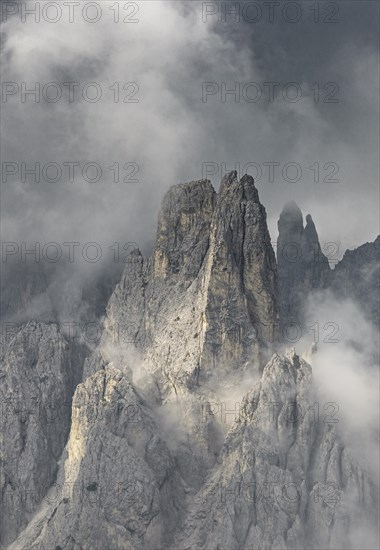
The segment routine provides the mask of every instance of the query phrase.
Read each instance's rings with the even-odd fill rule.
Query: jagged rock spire
[[[175,387],[179,381],[189,384],[198,383],[217,372],[223,375],[249,362],[252,369],[260,370],[260,357],[267,344],[272,325],[277,323],[277,280],[275,259],[267,226],[265,209],[260,202],[253,178],[246,174],[239,182],[236,172],[231,172],[222,179],[220,190],[217,195],[208,179],[172,186],[164,197],[159,215],[156,244],[152,259],[128,267],[109,304],[107,327],[112,333],[116,323],[125,332],[128,323],[136,328],[134,336],[138,347],[157,369],[162,370],[167,389]]]
[[[183,549],[194,548],[378,548],[378,487],[369,474],[359,465],[339,433],[338,421],[319,406],[320,392],[313,389],[311,366],[292,349],[284,355],[274,354],[254,384],[246,369],[259,373],[260,355],[265,346],[259,326],[277,320],[275,261],[266,224],[266,215],[251,177],[245,176],[239,182],[234,171],[224,178],[218,195],[207,180],[172,187],[165,196],[159,218],[156,247],[152,258],[145,259],[137,249],[131,253],[122,279],[109,302],[105,334],[100,347],[86,360],[84,381],[76,387],[71,415],[66,408],[56,425],[44,414],[19,417],[21,407],[35,393],[43,410],[52,402],[69,404],[76,380],[75,366],[83,364],[55,325],[26,325],[2,348],[2,400],[18,392],[21,402],[3,416],[4,440],[0,453],[3,510],[1,521],[2,538],[10,550],[48,548],[128,548],[135,550],[154,548]],[[289,269],[292,281],[280,289],[305,292],[320,282],[325,269],[315,263],[314,248],[320,251],[317,233],[310,215],[304,228],[301,210],[293,203],[287,205],[279,220],[279,243],[301,255],[298,265],[285,254],[280,267]],[[379,239],[345,255],[337,274],[361,277],[372,284],[378,261]],[[24,490],[38,499],[30,510],[23,498]],[[361,264],[367,254],[374,258],[363,271]],[[71,422],[71,429],[65,450],[60,454]],[[226,427],[226,416],[232,412],[235,419]],[[367,281],[357,287],[361,292],[369,286]]]
[[[307,214],[305,228],[301,210],[295,202],[291,201],[284,206],[278,222],[277,258],[279,285],[280,314],[282,326],[292,323],[302,325],[304,320],[303,315],[303,308],[307,294],[312,290],[322,288],[328,283],[331,272],[328,261],[321,249],[315,225],[310,214]]]
[[[346,250],[344,256],[337,264],[332,274],[332,282],[331,286],[335,294],[339,297],[354,300],[369,320],[379,327],[380,323],[379,294],[380,276],[380,235],[372,242],[366,243],[352,250]]]

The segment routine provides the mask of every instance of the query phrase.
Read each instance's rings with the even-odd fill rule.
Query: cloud
[[[323,291],[311,295],[308,299],[306,328],[303,339],[296,345],[299,353],[307,349],[311,342],[317,342],[317,353],[305,357],[313,366],[313,377],[320,400],[321,415],[326,415],[334,411],[338,430],[342,436],[343,440],[364,467],[369,470],[374,478],[378,478],[379,453],[377,444],[379,433],[379,372],[378,368],[379,354],[379,337],[375,328],[365,317],[357,305],[349,299],[339,300],[330,292]],[[335,405],[328,408],[328,402]]]
[[[263,201],[268,207],[274,239],[274,225],[283,202],[293,197],[324,222],[322,238],[354,241],[329,222],[332,214],[346,213],[356,198],[374,214],[372,204],[363,193],[358,193],[358,184],[374,191],[376,136],[376,117],[367,114],[376,108],[376,45],[368,43],[360,50],[365,34],[360,32],[360,20],[355,23],[355,42],[349,47],[342,42],[352,25],[349,9],[341,7],[342,21],[328,29],[326,24],[318,30],[334,48],[330,55],[318,56],[314,72],[296,43],[309,32],[304,49],[315,57],[317,29],[308,19],[293,29],[282,20],[254,27],[243,21],[239,24],[217,24],[214,17],[202,22],[202,2],[186,10],[180,2],[140,2],[136,24],[116,24],[108,5],[104,5],[101,21],[89,24],[79,15],[69,24],[67,14],[54,24],[44,21],[23,23],[17,15],[4,23],[3,80],[19,83],[79,82],[78,100],[68,104],[67,94],[57,103],[20,103],[18,95],[4,104],[4,159],[30,163],[99,162],[104,172],[100,183],[93,185],[80,180],[71,185],[62,179],[58,184],[20,184],[8,182],[3,191],[6,203],[5,230],[19,238],[50,235],[54,238],[110,240],[131,235],[129,240],[146,241],[154,234],[157,210],[164,191],[172,184],[202,177],[202,162],[217,162],[218,172],[213,179],[217,186],[224,163],[227,170],[253,162],[259,163],[264,173],[258,184]],[[304,97],[296,104],[284,101],[249,103],[241,98],[237,104],[230,95],[223,104],[218,93],[202,104],[202,82],[213,82],[231,87],[236,83],[258,82],[266,96],[263,84],[269,78],[284,83],[294,80],[302,87]],[[343,81],[339,104],[315,103],[310,87],[316,77],[321,81]],[[115,163],[136,162],[140,168],[137,184],[114,184],[112,171],[107,168]],[[339,184],[312,184],[310,165],[318,162],[325,178],[324,164],[330,160],[339,164]],[[115,82],[137,82],[139,103],[122,104],[113,102],[114,91],[108,89]],[[97,82],[102,91],[103,99],[94,104],[79,99],[81,87],[88,82]],[[303,179],[295,185],[285,181],[282,175],[283,165],[294,161],[302,167]],[[355,225],[355,244],[373,237],[374,225],[367,221],[362,229]],[[275,183],[268,183],[268,169],[263,162],[279,162]],[[23,212],[23,225],[17,229],[10,219]],[[269,51],[264,47],[266,31],[274,38]],[[361,152],[361,160],[354,154],[357,147]]]
[[[217,16],[202,20],[202,2],[184,3],[157,0],[138,3],[137,23],[121,23],[123,16],[132,17],[120,4],[120,23],[115,23],[110,1],[102,3],[102,17],[97,23],[87,23],[79,11],[71,24],[66,11],[59,22],[51,23],[28,16],[25,24],[18,13],[3,23],[2,82],[14,82],[20,89],[3,104],[3,161],[17,163],[19,173],[2,183],[2,235],[4,241],[49,243],[79,242],[81,248],[90,242],[100,243],[104,264],[114,261],[111,247],[117,242],[120,246],[133,241],[147,254],[152,249],[160,200],[172,184],[202,178],[204,163],[213,163],[215,174],[209,176],[217,189],[224,171],[247,166],[252,175],[262,171],[257,183],[262,203],[266,206],[272,241],[276,240],[278,215],[285,201],[296,200],[305,214],[311,212],[319,230],[321,243],[338,242],[340,257],[347,247],[353,247],[376,237],[377,204],[375,186],[378,171],[377,96],[378,57],[374,18],[367,12],[340,3],[340,22],[332,25],[313,23],[312,13],[303,2],[303,19],[294,26],[278,16],[272,25],[264,16],[257,26],[246,21],[221,23]],[[54,104],[43,99],[37,104],[30,95],[21,103],[22,82],[28,88],[53,82],[61,86],[62,98]],[[62,171],[60,181],[35,183],[32,176],[21,182],[22,163],[31,169],[39,161],[42,170],[54,162]],[[98,269],[97,263],[84,262],[81,253],[70,268],[84,280]],[[244,84],[256,82],[262,92],[262,100],[253,103],[243,99]],[[283,99],[284,86],[293,80],[302,90],[302,98],[294,103]],[[338,103],[324,104],[324,84],[331,81],[339,84]],[[274,102],[267,101],[266,81],[280,81],[278,96]],[[96,163],[103,171],[99,182],[89,183],[83,175],[94,178],[94,168],[84,173],[85,163]],[[206,82],[214,83],[218,92],[202,101],[202,85]],[[93,98],[98,89],[85,86],[94,81],[103,95],[97,103],[84,100],[81,93]],[[227,89],[239,89],[238,101],[230,94],[221,102],[224,82]],[[70,184],[68,162],[78,162],[74,182]],[[300,181],[291,184],[296,164],[303,171]],[[323,182],[338,166],[339,170],[336,183]],[[312,87],[317,80],[322,98],[317,104]],[[78,82],[72,103],[67,82]],[[139,103],[123,103],[125,99],[138,98]],[[270,182],[270,163],[274,172],[274,181]],[[54,179],[54,165],[48,176]],[[114,182],[118,170],[120,183]],[[122,89],[127,82],[136,84]],[[118,90],[119,102],[114,101]]]

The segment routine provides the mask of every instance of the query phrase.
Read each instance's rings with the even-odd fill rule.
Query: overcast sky
[[[101,1],[85,8],[62,6],[61,20],[52,2],[22,2],[3,11],[2,62],[2,162],[2,237],[9,241],[99,242],[105,244],[133,241],[146,251],[154,238],[158,207],[165,191],[173,184],[201,178],[207,161],[211,181],[217,189],[223,171],[251,164],[247,171],[256,177],[260,197],[267,210],[272,240],[277,239],[277,220],[284,202],[295,199],[305,215],[311,212],[322,242],[340,243],[339,257],[346,248],[374,240],[379,231],[378,204],[378,182],[379,114],[378,3],[361,1],[283,3],[274,6],[271,14],[262,2],[236,3],[241,18],[222,15],[228,3],[163,1],[119,2],[119,14],[115,2]],[[58,182],[44,181],[57,175],[56,166],[45,170],[38,184],[29,176],[21,183],[22,162],[29,169],[38,161],[42,167],[55,162],[63,172]],[[100,181],[89,184],[81,175],[85,163],[96,163],[103,169]],[[39,102],[31,95],[23,96],[23,90],[35,87],[40,82]],[[39,3],[40,20],[24,11]],[[74,182],[69,182],[69,163],[81,163],[74,167]],[[237,90],[237,95],[223,95],[223,87]],[[120,166],[119,183],[115,183],[116,163]],[[274,95],[271,99],[269,82],[276,82]],[[86,179],[97,178],[90,166]],[[62,98],[52,101],[61,90]]]

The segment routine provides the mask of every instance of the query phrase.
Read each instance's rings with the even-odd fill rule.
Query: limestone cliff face
[[[363,311],[369,320],[378,326],[380,322],[379,299],[380,275],[380,235],[373,242],[367,243],[353,250],[347,250],[340,262],[338,262],[332,274],[332,282],[331,286],[337,296],[353,299]]]
[[[309,213],[306,217],[306,223],[304,227],[302,212],[294,202],[289,202],[284,206],[278,222],[277,259],[278,270],[280,314],[282,325],[294,323],[302,326],[304,319],[304,313],[303,309],[308,295],[311,291],[324,288],[329,284],[331,272],[328,261],[322,252],[315,226]]]
[[[285,356],[274,355],[264,369],[261,379],[244,397],[238,412],[221,446],[216,445],[210,433],[207,453],[216,455],[215,463],[205,471],[199,487],[193,486],[190,467],[185,480],[179,464],[180,458],[174,429],[166,429],[159,409],[146,401],[126,375],[112,365],[107,365],[78,386],[73,402],[73,415],[70,435],[54,490],[9,550],[59,548],[66,550],[151,549],[191,550],[195,548],[217,550],[221,548],[258,549],[337,549],[376,548],[376,537],[370,529],[375,525],[378,506],[376,486],[365,471],[353,460],[348,449],[339,438],[333,418],[321,414],[316,405],[310,366],[291,349]],[[176,432],[186,431],[179,414],[172,422],[177,424]],[[204,419],[193,424],[193,433],[206,424]],[[207,416],[214,416],[210,409]]]
[[[379,289],[380,249],[380,236],[373,242],[365,244],[353,250],[347,250],[342,258],[336,265],[334,269],[330,268],[328,260],[322,252],[314,222],[309,214],[306,217],[306,223],[304,227],[302,212],[293,201],[284,206],[278,222],[277,260],[280,315],[282,326],[294,323],[302,326],[304,322],[305,305],[311,292],[329,288],[337,298],[348,298],[354,301],[372,323],[379,324],[379,302],[376,297]]]
[[[277,320],[277,282],[275,258],[266,223],[265,209],[261,204],[252,178],[246,175],[238,182],[235,171],[223,178],[219,194],[215,192],[209,181],[202,180],[172,187],[164,198],[159,217],[156,244],[152,258],[144,260],[137,250],[131,257],[121,282],[117,287],[108,305],[106,328],[111,339],[117,337],[126,344],[135,343],[160,379],[160,386],[163,396],[180,384],[189,387],[206,382],[211,376],[241,371],[243,367],[259,372],[267,340],[263,335]]]
[[[199,492],[192,500],[184,527],[177,536],[177,548],[217,548],[293,549],[358,548],[362,544],[376,545],[376,534],[371,541],[367,529],[369,524],[375,525],[378,506],[377,488],[370,478],[354,461],[337,435],[334,422],[320,417],[314,401],[311,367],[291,350],[284,356],[274,355],[265,368],[260,382],[244,398],[241,413],[229,431],[219,455],[218,462]]]
[[[1,492],[0,541],[5,544],[13,540],[30,519],[55,479],[61,454],[65,446],[70,428],[71,400],[76,385],[81,378],[83,357],[80,352],[70,346],[56,325],[31,322],[16,328],[12,326],[8,332],[4,331],[2,335],[0,376],[1,380],[0,392],[1,404],[0,486]]]
[[[23,486],[39,495],[29,511],[23,502],[12,508],[8,502],[2,509],[1,536],[7,550],[153,550],[217,550],[234,548],[266,550],[379,548],[374,530],[378,509],[377,484],[354,458],[333,417],[322,411],[313,384],[312,367],[292,350],[283,354],[273,353],[268,336],[279,320],[276,263],[267,228],[265,211],[251,177],[227,174],[217,194],[208,180],[173,186],[165,196],[159,216],[155,250],[146,260],[137,249],[130,254],[125,270],[108,303],[104,332],[98,348],[83,363],[55,325],[32,324],[38,337],[32,341],[26,324],[2,347],[3,400],[20,390],[20,399],[28,404],[28,396],[36,392],[43,409],[66,400],[72,407],[62,407],[61,423],[51,425],[46,416],[2,418],[5,436],[1,441],[1,480],[3,496]],[[333,284],[327,260],[321,253],[315,228],[309,215],[304,228],[301,212],[293,205],[287,205],[280,218],[279,252],[285,248],[285,257],[278,258],[281,312],[289,304],[294,319],[302,318],[303,302],[311,290]],[[349,254],[343,260],[352,277],[356,277],[358,261]],[[19,466],[12,470],[15,456]]]
[[[56,486],[59,490],[50,495],[34,519],[14,547],[25,544],[29,548],[96,549],[114,548],[127,549],[168,547],[181,513],[180,503],[183,498],[183,482],[176,471],[175,464],[166,444],[160,434],[152,413],[124,375],[110,365],[87,379],[85,383],[78,386],[73,402],[73,413],[70,436],[63,458],[64,462],[58,476]]]

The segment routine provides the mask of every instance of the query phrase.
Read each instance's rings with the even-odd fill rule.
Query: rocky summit
[[[2,439],[0,451],[2,504],[0,522],[0,543],[5,550],[59,550],[265,550],[377,548],[378,480],[358,459],[330,410],[321,417],[312,366],[293,347],[285,352],[279,328],[291,319],[302,324],[304,303],[311,291],[350,285],[359,272],[368,275],[358,291],[358,300],[373,285],[380,258],[374,254],[362,265],[368,249],[347,253],[333,272],[321,250],[314,222],[308,214],[304,227],[302,213],[295,203],[287,204],[280,216],[277,261],[271,245],[265,211],[252,178],[246,175],[240,181],[235,171],[225,176],[217,193],[207,179],[173,186],[164,197],[158,219],[156,241],[152,255],[146,259],[137,248],[130,254],[123,274],[108,302],[101,341],[95,349],[74,346],[57,324],[32,321],[19,325],[1,344]],[[369,306],[365,313],[373,317],[375,311]]]
[[[291,323],[304,324],[304,308],[307,296],[312,290],[325,288],[329,284],[330,268],[328,260],[322,252],[317,232],[310,213],[306,217],[306,223],[304,227],[302,212],[294,202],[289,202],[283,207],[278,223],[277,257],[278,267],[281,318],[284,323]]]
[[[278,319],[276,263],[266,222],[266,212],[260,202],[253,178],[246,176],[238,182],[235,171],[223,178],[219,194],[215,192],[209,181],[202,180],[172,187],[164,198],[159,216],[155,250],[151,258],[144,260],[137,250],[132,255],[120,283],[109,301],[107,312],[106,331],[111,339],[116,333],[122,342],[133,341],[159,380],[159,390],[162,398],[176,390],[179,385],[190,389],[207,383],[209,379],[237,375],[245,370],[258,372],[263,365],[268,340],[265,336]]]

